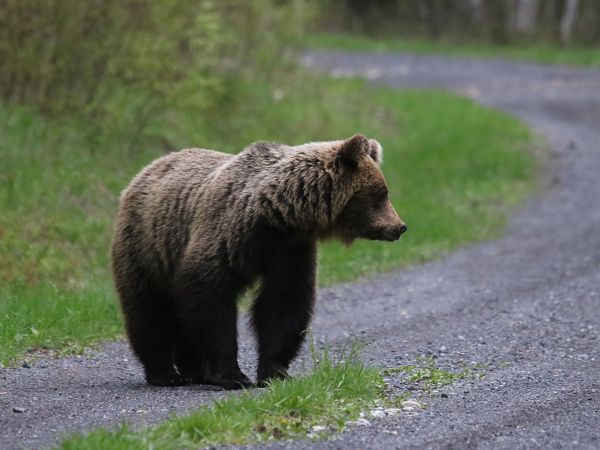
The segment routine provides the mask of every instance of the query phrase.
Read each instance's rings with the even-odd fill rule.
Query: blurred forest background
[[[224,88],[233,80],[259,78],[272,81],[290,70],[294,49],[301,48],[303,37],[308,33],[327,31],[358,33],[369,35],[489,42],[495,44],[546,43],[565,45],[600,45],[600,2],[596,0],[242,0],[179,0],[154,2],[149,0],[3,0],[0,6],[0,96],[6,102],[36,105],[43,111],[54,113],[75,108],[99,121],[108,107],[106,100],[119,86],[137,90],[136,103],[138,122],[133,138],[153,111],[173,101],[206,108],[231,100],[231,90]]]
[[[414,37],[434,39],[452,39],[458,41],[482,41],[496,44],[537,43],[600,45],[600,2],[596,0],[332,0],[324,17],[326,24],[333,29],[365,33],[374,36],[389,36]]]
[[[164,0],[1,0],[0,5],[0,365],[32,349],[80,347],[95,340],[122,333],[110,277],[108,249],[119,193],[140,168],[165,152],[198,145],[235,153],[255,140],[273,140],[293,144],[346,137],[359,131],[379,139],[386,149],[385,171],[392,197],[404,202],[396,207],[411,226],[410,238],[398,246],[358,243],[350,249],[327,243],[322,254],[321,282],[330,283],[430,258],[463,242],[490,237],[502,227],[504,205],[526,194],[533,164],[522,148],[530,143],[528,130],[518,121],[449,94],[437,92],[404,93],[372,89],[360,80],[337,80],[302,69],[297,60],[311,39],[328,33],[510,45],[597,46],[600,38],[600,2],[593,0]]]

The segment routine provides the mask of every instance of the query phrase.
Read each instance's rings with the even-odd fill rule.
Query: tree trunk
[[[528,36],[532,36],[536,30],[539,8],[539,0],[517,0],[515,15],[515,28],[518,33]]]
[[[421,10],[421,14],[425,17],[430,37],[436,39],[440,37],[442,30],[441,24],[439,19],[438,9],[439,3],[435,0],[424,0],[418,3]]]
[[[489,28],[490,37],[492,42],[498,44],[506,44],[509,39],[509,35],[508,31],[509,25],[509,0],[489,0],[484,3],[486,8],[485,14],[487,23]]]
[[[561,40],[562,44],[566,45],[570,42],[572,35],[573,26],[577,17],[577,12],[579,0],[566,0],[565,6],[561,20],[560,25],[560,32]]]
[[[471,14],[473,21],[477,26],[481,26],[484,19],[484,9],[483,0],[469,0],[471,8]]]

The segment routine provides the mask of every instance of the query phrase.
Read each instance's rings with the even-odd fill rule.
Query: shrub
[[[96,117],[104,111],[109,98],[122,87],[136,92],[140,116],[146,115],[158,106],[167,107],[173,104],[190,104],[199,109],[210,104],[223,88],[222,80],[229,75],[269,76],[286,67],[286,49],[295,42],[302,29],[305,9],[303,1],[283,2],[272,0],[243,1],[179,0],[157,2],[150,0],[4,0],[0,5],[0,95],[7,102],[32,104],[51,114],[75,111]]]

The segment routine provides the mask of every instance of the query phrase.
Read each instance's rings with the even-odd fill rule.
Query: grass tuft
[[[350,420],[358,418],[361,412],[369,408],[382,398],[385,385],[379,370],[365,366],[359,361],[356,347],[342,357],[334,358],[326,351],[320,356],[312,373],[300,378],[273,382],[262,392],[248,391],[222,399],[187,416],[174,417],[157,426],[136,430],[124,424],[114,431],[101,429],[67,438],[58,448],[65,449],[136,449],[159,448],[170,449],[203,447],[220,444],[243,444],[263,442],[275,439],[306,438],[313,426],[320,425],[332,430],[342,431]]]
[[[354,345],[347,349],[341,349],[336,358],[327,350],[317,356],[315,350],[311,348],[314,364],[313,373],[299,378],[273,382],[263,391],[251,390],[219,400],[188,415],[172,417],[161,424],[136,430],[124,423],[114,430],[99,429],[83,434],[75,434],[65,439],[58,448],[63,450],[122,449],[138,449],[159,448],[164,449],[199,448],[224,444],[243,445],[282,439],[317,439],[326,437],[334,432],[341,432],[356,419],[366,417],[373,418],[372,411],[378,410],[385,411],[411,410],[424,407],[423,403],[409,398],[409,392],[394,396],[383,379],[401,373],[408,383],[423,390],[425,395],[431,395],[433,390],[462,379],[477,379],[483,376],[481,369],[471,370],[450,371],[439,368],[433,358],[418,359],[415,364],[382,370],[365,366],[359,358],[360,346]]]

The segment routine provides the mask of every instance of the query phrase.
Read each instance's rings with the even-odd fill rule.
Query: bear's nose
[[[407,229],[406,225],[403,224],[399,226],[394,226],[386,229],[383,233],[383,237],[382,238],[383,240],[394,241],[399,239],[402,233],[404,233]]]
[[[401,235],[407,231],[407,227],[406,224],[402,224],[399,230],[399,234]]]

